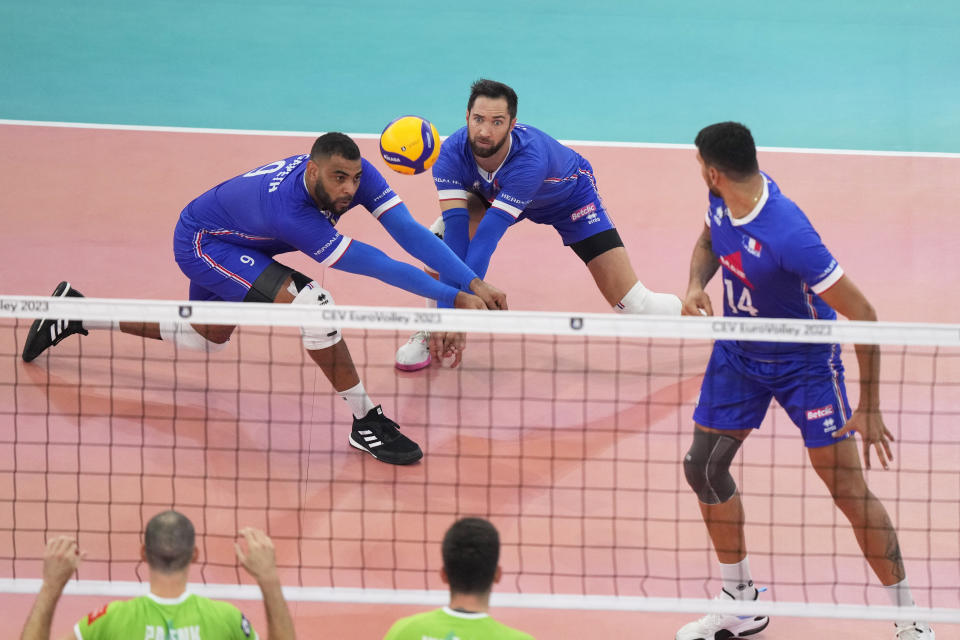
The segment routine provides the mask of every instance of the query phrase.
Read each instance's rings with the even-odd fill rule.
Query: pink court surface
[[[620,354],[625,374],[611,371],[618,346],[603,342],[591,349],[589,382],[582,372],[583,347],[527,343],[527,364],[553,360],[576,374],[522,373],[531,397],[510,395],[511,378],[490,373],[519,367],[515,345],[470,344],[462,371],[438,367],[408,375],[391,369],[398,333],[366,340],[357,332],[346,333],[366,387],[427,451],[424,463],[400,470],[377,462],[347,447],[348,409],[332,399],[326,381],[304,364],[294,385],[310,392],[295,408],[276,402],[269,414],[241,399],[246,388],[279,373],[267,363],[239,376],[234,355],[221,376],[188,359],[178,364],[179,390],[140,391],[141,381],[172,379],[173,361],[164,345],[92,331],[82,342],[73,338],[31,365],[9,356],[0,361],[0,382],[17,381],[17,410],[42,414],[41,422],[0,413],[0,440],[18,444],[0,452],[1,531],[0,546],[23,551],[0,563],[0,578],[39,578],[43,533],[82,531],[80,544],[90,552],[81,579],[136,581],[137,527],[154,512],[173,505],[201,523],[204,581],[235,584],[229,540],[239,524],[265,527],[274,537],[287,584],[438,590],[439,540],[454,514],[489,514],[504,536],[502,592],[602,594],[710,597],[717,587],[715,564],[678,461],[689,441],[691,413],[707,349],[628,349]],[[46,295],[64,278],[90,297],[184,299],[188,284],[172,259],[172,230],[186,202],[220,181],[273,160],[309,150],[311,138],[20,126],[0,126],[2,294]],[[946,210],[955,189],[958,158],[762,151],[760,165],[805,210],[831,250],[886,321],[957,322],[960,298],[947,292],[960,264]],[[780,600],[861,601],[868,577],[852,537],[809,468],[798,436],[778,409],[746,446],[741,474],[749,527],[755,577],[780,576]],[[684,293],[691,248],[702,227],[707,196],[692,149],[578,146],[594,166],[600,190],[643,282],[651,289]],[[894,470],[869,472],[868,479],[898,525],[910,580],[922,605],[957,608],[957,535],[927,536],[925,528],[960,529],[960,489],[909,486],[916,476],[896,469],[955,472],[960,465],[960,448],[953,423],[907,410],[930,405],[930,385],[890,387],[888,424],[897,435],[922,423],[925,431],[897,446]],[[507,292],[512,310],[609,311],[586,269],[551,229],[523,221],[507,233],[496,253],[487,279]],[[493,616],[540,638],[671,638],[690,614],[498,607]],[[291,602],[300,637],[379,638],[397,617],[425,610],[427,606]],[[319,280],[341,304],[420,307],[422,300],[376,281],[320,267],[304,256],[290,254],[279,259]],[[891,623],[780,617],[758,638],[889,637]],[[439,211],[430,177],[391,174],[379,160],[375,140],[359,140],[364,156],[377,164],[420,222],[429,225]],[[337,229],[413,263],[370,215],[355,209]],[[54,621],[55,637],[107,599],[101,596],[65,596]],[[20,628],[33,595],[0,594],[7,629]],[[817,534],[840,556],[827,568],[797,558],[797,544],[816,549]],[[416,571],[390,571],[396,538],[418,553]],[[641,539],[645,547],[701,549],[664,562],[625,541],[620,551],[611,542]],[[829,583],[838,566],[858,588],[804,587],[789,574]],[[886,367],[920,377],[930,359],[892,356]],[[617,565],[616,577],[574,578],[587,562]],[[295,334],[270,353],[288,364],[301,362]],[[2,354],[15,353],[26,331],[2,326]],[[938,511],[897,498],[916,489],[938,497]],[[267,630],[260,603],[237,602],[262,634]],[[663,562],[680,573],[672,581],[640,583],[644,571],[663,575]],[[338,531],[338,544],[311,545],[311,530]],[[524,428],[500,431],[495,425],[520,411]],[[528,488],[521,492],[490,490],[490,477]],[[372,541],[366,551],[348,542],[357,527]],[[949,438],[935,460],[923,438]],[[960,638],[960,625],[937,625],[939,638]],[[560,549],[543,553],[521,550],[547,539]],[[268,447],[270,454],[240,460],[236,451]],[[937,373],[960,380],[956,357]],[[104,357],[129,352],[136,356],[117,366]],[[582,546],[608,549],[602,558],[587,558]],[[775,479],[769,460],[778,460],[775,502],[767,485]],[[546,445],[555,459],[526,455]],[[937,415],[957,414],[956,396]],[[856,364],[847,350],[848,376],[856,380]],[[663,491],[643,491],[651,477]],[[869,601],[886,604],[871,586]],[[343,571],[328,570],[334,554]],[[481,478],[459,486],[452,478]],[[719,308],[716,281],[710,293]],[[292,416],[310,415],[304,426]]]

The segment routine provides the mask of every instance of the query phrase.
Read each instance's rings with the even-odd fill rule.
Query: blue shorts
[[[267,247],[263,250],[230,243],[222,239],[230,236],[233,232],[221,231],[192,230],[182,224],[177,227],[174,237],[174,254],[179,267],[190,280],[189,300],[215,300],[236,302],[243,301],[255,281],[274,260],[272,256],[274,252]]]
[[[717,340],[705,373],[697,406],[693,416],[694,422],[706,427],[724,430],[759,428],[773,397],[782,406],[803,435],[805,446],[812,449],[838,442],[831,434],[841,428],[851,415],[846,394],[839,344],[826,351],[812,351],[809,357],[776,362],[758,360],[744,355]]]

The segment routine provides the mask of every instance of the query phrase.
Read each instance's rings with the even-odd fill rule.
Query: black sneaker
[[[421,459],[423,454],[419,446],[400,432],[398,425],[383,414],[382,408],[378,405],[369,411],[365,417],[359,419],[354,418],[352,431],[349,440],[351,446],[369,453],[376,459],[387,463],[401,465],[410,464]]]
[[[81,321],[77,320],[51,319],[39,319],[34,321],[28,333],[22,354],[23,361],[28,362],[33,360],[49,347],[57,344],[70,335],[77,334],[88,335],[88,331],[83,328]],[[84,297],[81,293],[71,288],[70,284],[65,281],[59,284],[50,297]]]

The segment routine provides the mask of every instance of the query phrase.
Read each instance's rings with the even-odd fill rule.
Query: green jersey
[[[437,610],[419,614],[401,619],[394,624],[385,636],[384,640],[533,640],[532,636],[499,623],[485,613],[466,613],[453,610],[447,606]]]
[[[117,638],[144,640],[258,640],[258,636],[247,620],[238,609],[229,603],[213,600],[186,592],[178,598],[162,598],[151,594],[125,601],[115,601],[81,619],[73,628],[77,640],[103,640]]]

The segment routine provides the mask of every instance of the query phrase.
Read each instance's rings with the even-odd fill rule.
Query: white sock
[[[355,387],[342,391],[337,392],[348,404],[353,414],[357,418],[363,418],[375,406],[370,399],[366,392],[362,382],[359,382]]]
[[[726,591],[737,600],[750,600],[754,598],[756,593],[750,573],[748,556],[739,562],[734,564],[729,564],[719,563],[725,592]]]
[[[639,282],[634,285],[614,308],[615,312],[630,314],[665,315],[680,315],[682,303],[678,297],[672,294],[652,292]]]
[[[896,584],[883,586],[891,602],[892,606],[907,607],[914,607],[915,603],[912,597],[911,591],[906,578]],[[909,624],[914,620],[898,620],[897,622],[901,624]]]
[[[82,323],[83,328],[88,330],[93,329],[104,329],[119,330],[120,321],[112,320],[84,320]]]

